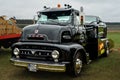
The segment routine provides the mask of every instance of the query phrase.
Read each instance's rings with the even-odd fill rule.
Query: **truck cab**
[[[53,9],[49,9],[38,12],[38,20],[36,24],[31,26],[25,27],[23,30],[23,34],[21,40],[28,41],[36,40],[36,41],[48,43],[69,43],[74,41],[75,34],[80,33],[82,34],[83,32],[85,35],[85,30],[84,26],[80,26],[79,15],[79,11],[76,10],[71,8],[66,8],[68,9],[62,8],[51,8]],[[38,35],[36,36],[42,36],[41,38],[39,37],[39,39],[36,39],[36,37],[32,37],[32,33],[34,34],[35,32],[39,32],[37,33]],[[29,29],[29,31],[25,31],[27,30]]]
[[[84,15],[82,15],[82,20],[80,16],[80,11],[76,10],[77,9],[72,8],[68,5],[66,5],[65,8],[46,8],[46,6],[44,10],[38,12],[38,19],[36,24],[31,25],[24,27],[22,31],[22,35],[20,41],[16,43],[12,46],[12,52],[11,63],[16,66],[19,66],[28,68],[29,71],[33,71],[36,72],[37,70],[54,71],[60,72],[64,72],[66,71],[71,73],[72,75],[77,76],[79,75],[82,69],[83,65],[83,64],[87,64],[89,59],[94,59],[96,58],[101,55],[101,51],[98,48],[100,42],[100,49],[104,49],[104,51],[102,51],[102,54],[106,54],[106,50],[104,44],[105,43],[106,44],[107,39],[103,39],[103,41],[101,41],[101,38],[107,38],[98,36],[98,25],[94,23],[95,21],[91,23],[89,23],[83,24],[83,19]]]

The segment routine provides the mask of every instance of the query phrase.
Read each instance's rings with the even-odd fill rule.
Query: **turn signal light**
[[[81,21],[81,25],[83,25],[83,16],[80,17]]]

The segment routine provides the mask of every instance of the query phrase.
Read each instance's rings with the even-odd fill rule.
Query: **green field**
[[[113,39],[115,43],[115,47],[111,53],[107,58],[101,58],[92,62],[91,64],[87,65],[86,64],[80,76],[76,78],[73,78],[65,73],[46,72],[41,71],[34,73],[35,72],[30,72],[23,68],[12,66],[14,65],[11,65],[9,61],[10,57],[10,51],[11,53],[10,49],[2,49],[0,52],[0,80],[120,80],[120,40],[119,35],[120,37],[120,31],[119,33],[117,32],[109,32],[108,35],[108,37]]]

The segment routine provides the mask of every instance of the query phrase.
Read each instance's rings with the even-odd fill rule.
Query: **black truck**
[[[12,45],[12,55],[10,60],[13,65],[18,66],[24,67],[28,69],[30,71],[36,72],[38,70],[63,72],[68,72],[77,77],[80,73],[84,64],[88,64],[90,60],[94,60],[100,56],[108,56],[110,48],[109,47],[109,41],[107,38],[107,28],[105,23],[101,21],[100,17],[94,16],[89,16],[79,15],[83,12],[81,10],[81,12],[75,9],[70,6],[66,5],[65,8],[49,8],[45,7],[45,9],[41,11],[38,12],[38,17],[39,17],[36,24],[30,25],[23,28],[22,33],[20,40],[16,43]]]

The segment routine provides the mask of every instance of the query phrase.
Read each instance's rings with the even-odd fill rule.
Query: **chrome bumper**
[[[66,70],[65,64],[61,63],[60,64],[58,63],[48,63],[42,62],[36,61],[38,62],[34,61],[22,60],[21,59],[11,58],[10,60],[13,65],[18,66],[24,67],[28,68],[28,65],[31,64],[35,64],[36,65],[36,69],[39,70],[49,71],[56,72],[65,72]]]

